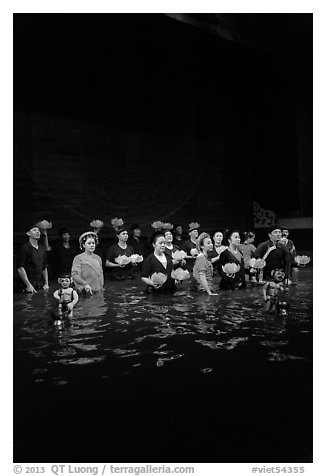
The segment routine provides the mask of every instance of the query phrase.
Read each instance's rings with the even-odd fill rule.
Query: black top
[[[288,250],[285,246],[280,243],[276,243],[276,245],[270,240],[266,240],[268,241],[263,242],[258,245],[254,254],[255,258],[263,258],[267,252],[270,247],[276,246],[276,248],[270,251],[268,255],[265,259],[266,265],[263,269],[263,275],[265,279],[271,279],[271,271],[277,269],[283,269],[287,278],[289,273],[289,267],[291,259],[290,254]]]
[[[171,278],[171,274],[173,267],[172,258],[167,254],[165,254],[167,261],[167,268],[165,268],[161,262],[155,257],[154,253],[152,253],[144,260],[141,275],[143,277],[151,278],[153,273],[162,273],[166,275],[167,279],[161,287],[157,289],[152,287],[153,286],[148,286],[147,291],[158,292],[167,292],[174,291],[176,288],[175,282],[173,278]]]
[[[142,255],[145,259],[153,250],[153,248],[147,239],[143,237],[141,237],[138,239],[132,238],[134,237],[129,237],[128,240],[127,244],[131,246],[133,249],[135,254],[137,254]]]
[[[245,273],[244,260],[241,252],[238,253],[239,257],[239,261],[236,256],[227,249],[226,249],[220,254],[220,258],[218,261],[218,271],[221,277],[220,285],[220,289],[233,289],[242,288],[246,286],[245,279]],[[228,263],[234,263],[240,266],[240,270],[236,273],[234,277],[228,277],[221,267]]]
[[[21,247],[18,255],[17,264],[17,268],[23,267],[25,269],[28,279],[33,286],[44,282],[43,275],[43,270],[47,268],[47,253],[45,249],[42,245],[39,245],[37,250],[29,241]],[[21,286],[23,283],[19,279]]]
[[[56,277],[57,277],[62,273],[71,273],[72,262],[74,258],[79,252],[75,246],[70,246],[66,249],[60,241],[54,248],[52,257],[53,261],[53,266]]]
[[[121,248],[118,243],[110,247],[107,254],[107,259],[112,263],[116,263],[116,258],[124,255],[128,257],[135,253],[131,246],[127,245],[126,249]],[[112,278],[117,279],[124,279],[128,277],[133,275],[132,270],[132,264],[130,263],[122,267],[115,267],[109,268],[110,273]]]

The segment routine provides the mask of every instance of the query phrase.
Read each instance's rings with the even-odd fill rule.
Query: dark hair
[[[220,233],[222,234],[222,238],[221,245],[226,245],[228,244],[226,240],[225,235],[227,231],[228,230],[224,230],[224,231],[221,229],[217,229],[213,232],[212,236],[212,240],[214,243],[214,236],[216,233]]]
[[[209,238],[210,240],[210,235],[206,232],[202,232],[197,239],[197,242],[196,247],[198,251],[201,251],[201,246],[202,248],[203,244],[204,239]]]
[[[221,229],[217,229],[213,232],[212,236],[215,237],[213,236],[217,233],[221,233],[224,238],[224,233]]]
[[[140,224],[135,223],[131,225],[130,228],[130,232],[132,232],[136,229],[140,229],[139,230],[142,228],[138,225]]]
[[[58,234],[61,238],[63,236],[61,235],[68,233],[69,235],[69,232],[67,228],[61,228],[58,232]]]
[[[275,230],[277,229],[281,230],[281,226],[277,224],[273,225],[272,225],[267,228],[267,233],[270,234]]]
[[[229,240],[233,233],[238,233],[240,234],[238,229],[229,229],[231,230],[227,230],[225,236],[226,234],[226,240]]]
[[[126,232],[128,233],[128,228],[127,226],[123,226],[121,227],[116,230],[116,235],[117,237],[121,234],[119,233]]]
[[[161,237],[165,238],[164,232],[162,231],[157,231],[153,233],[150,238],[150,242],[153,246],[155,244],[159,236],[163,236]]]
[[[36,223],[32,222],[33,223],[30,223],[27,225],[26,232],[28,232],[32,229],[35,228],[39,228]]]
[[[255,233],[252,231],[245,231],[247,232],[243,232],[243,239],[245,240],[249,238],[253,238],[255,237]]]
[[[71,274],[69,272],[63,271],[60,273],[59,273],[58,277],[59,279],[63,278],[67,278],[71,279]]]

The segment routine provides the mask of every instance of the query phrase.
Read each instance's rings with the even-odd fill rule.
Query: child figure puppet
[[[285,307],[279,305],[278,295],[280,291],[284,291],[286,289],[283,285],[285,278],[285,272],[281,269],[271,270],[271,275],[274,281],[269,281],[264,285],[262,289],[263,295],[263,299],[265,303],[264,310],[268,312],[278,311],[280,307]]]
[[[56,290],[53,295],[58,302],[58,316],[59,320],[64,317],[69,317],[72,315],[72,311],[74,307],[78,301],[78,295],[76,291],[71,287],[71,276],[68,274],[61,274],[58,279],[58,283],[61,285],[60,289]]]

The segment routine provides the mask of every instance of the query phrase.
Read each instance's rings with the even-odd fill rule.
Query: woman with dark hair
[[[147,238],[141,236],[142,232],[141,231],[140,225],[139,225],[135,223],[131,225],[130,230],[128,235],[128,239],[127,244],[133,248],[134,253],[143,256],[143,258],[147,257],[151,252],[151,246]]]
[[[76,256],[78,252],[76,248],[70,244],[70,234],[68,228],[61,228],[58,233],[59,236],[59,240],[53,250],[51,258],[53,260],[53,264],[54,270],[56,277],[63,273],[70,273],[74,257]]]
[[[243,233],[244,241],[239,246],[239,250],[242,254],[244,259],[245,273],[249,275],[249,279],[254,282],[256,281],[254,272],[250,273],[250,267],[249,263],[250,259],[254,257],[254,255],[256,248],[253,244],[255,237],[255,233],[251,231],[248,231]]]
[[[78,291],[92,294],[103,290],[104,280],[103,275],[102,262],[101,257],[94,253],[98,240],[97,233],[90,231],[82,234],[79,238],[79,243],[80,247],[83,252],[74,258],[71,271],[71,275]]]
[[[198,249],[197,248],[197,239],[199,235],[199,232],[200,224],[196,222],[192,222],[190,223],[189,224],[189,239],[185,241],[183,245],[183,249],[187,254],[186,258],[185,256],[186,262],[186,267],[190,273],[191,272],[192,272],[196,257],[199,253]]]
[[[172,292],[176,290],[175,280],[171,276],[173,269],[172,257],[165,253],[165,238],[163,232],[155,232],[151,238],[151,242],[154,249],[152,253],[144,260],[141,274],[142,280],[147,285],[146,292]]]
[[[193,272],[193,276],[197,284],[197,287],[199,291],[205,292],[209,295],[218,295],[213,292],[213,267],[210,259],[209,258],[209,253],[212,252],[213,244],[210,237],[208,233],[203,232],[199,236],[197,242],[197,248],[199,252],[194,265]]]
[[[240,241],[240,236],[239,231],[235,229],[232,229],[227,231],[226,238],[228,242],[228,246],[221,254],[218,263],[218,271],[221,277],[220,285],[220,289],[234,289],[246,287],[245,278],[244,260],[242,254],[239,250]]]
[[[213,246],[212,251],[208,252],[208,256],[212,263],[213,267],[214,275],[217,275],[217,264],[221,254],[227,247],[223,244],[224,236],[222,231],[220,230],[216,230],[213,235]]]

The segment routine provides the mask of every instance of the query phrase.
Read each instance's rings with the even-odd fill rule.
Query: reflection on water
[[[312,271],[308,268],[297,272],[298,279],[286,295],[291,307],[287,317],[278,317],[262,311],[261,287],[254,287],[234,292],[221,292],[217,297],[179,291],[175,296],[146,296],[141,283],[108,283],[105,293],[86,298],[81,298],[69,323],[58,329],[50,323],[54,304],[51,292],[17,297],[14,303],[14,327],[16,362],[17,367],[28,356],[33,381],[40,384],[67,385],[74,375],[71,369],[80,366],[90,370],[83,373],[84,379],[95,367],[103,379],[115,375],[130,375],[140,367],[149,365],[155,368],[168,367],[180,373],[184,365],[204,374],[213,372],[223,361],[226,351],[239,352],[239,359],[244,359],[247,353],[255,353],[259,359],[272,362],[295,361],[304,361],[311,358],[311,350],[308,346],[299,344],[305,336],[309,337],[312,330]],[[204,360],[207,366],[201,368],[198,363],[203,352],[211,352]]]
[[[50,461],[106,462],[109,457],[118,461],[141,462],[145,461],[244,462],[301,462],[311,457],[312,425],[312,269],[299,270],[296,285],[292,286],[286,297],[290,304],[289,316],[279,317],[263,312],[260,287],[233,292],[224,292],[212,297],[181,290],[173,296],[146,296],[139,278],[131,283],[109,282],[103,295],[81,298],[70,321],[60,328],[53,326],[51,315],[54,304],[52,291],[31,296],[16,296],[14,304],[14,457],[17,462]]]

